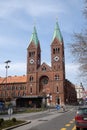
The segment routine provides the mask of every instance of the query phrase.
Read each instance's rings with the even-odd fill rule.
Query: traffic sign
[[[60,105],[56,105],[56,109],[59,110],[60,109]]]
[[[13,109],[11,108],[8,109],[9,121],[11,117],[11,116],[13,113]]]
[[[8,109],[8,114],[11,115],[12,115],[13,111],[13,109],[11,108]]]

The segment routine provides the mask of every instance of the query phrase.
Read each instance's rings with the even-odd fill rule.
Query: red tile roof
[[[7,77],[7,83],[22,83],[26,82],[27,78],[25,74],[24,76],[11,76]],[[6,83],[6,77],[0,77],[0,84],[2,84]]]

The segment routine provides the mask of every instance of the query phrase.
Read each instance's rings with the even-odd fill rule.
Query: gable
[[[42,71],[43,72],[47,71],[51,71],[51,67],[44,62],[43,62],[41,66],[39,67],[38,71]]]

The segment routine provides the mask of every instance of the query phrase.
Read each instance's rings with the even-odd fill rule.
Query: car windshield
[[[78,108],[77,114],[80,114],[78,115],[83,114],[87,114],[87,108],[80,108],[79,110]]]

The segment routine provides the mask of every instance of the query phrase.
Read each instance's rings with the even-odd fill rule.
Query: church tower
[[[27,49],[27,86],[28,92],[26,93],[31,94],[32,94],[36,95],[37,91],[37,87],[36,89],[37,83],[36,84],[37,78],[37,69],[40,67],[41,63],[41,53],[40,44],[38,39],[37,32],[35,26],[34,27],[33,31],[30,41],[30,43]]]
[[[33,97],[37,96],[41,96],[43,100],[43,95],[52,97],[51,99],[53,104],[57,103],[60,104],[65,102],[65,96],[64,92],[65,86],[65,69],[64,52],[64,47],[63,38],[61,34],[61,32],[57,21],[55,27],[53,35],[53,37],[51,45],[51,66],[47,65],[44,61],[41,65],[41,50],[39,40],[37,34],[37,32],[35,27],[34,25],[33,31],[28,48],[27,49],[27,95],[29,96],[33,96]]]
[[[63,39],[59,26],[57,21],[56,23],[53,36],[51,47],[51,65],[53,73],[53,83],[54,95],[56,95],[56,97],[55,97],[57,101],[57,103],[64,102],[64,89],[65,73],[65,69],[64,54],[64,46]],[[61,100],[60,98],[61,96]]]

